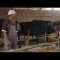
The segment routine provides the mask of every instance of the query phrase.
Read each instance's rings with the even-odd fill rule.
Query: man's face
[[[13,18],[14,19],[16,15],[17,14],[11,14],[11,18]]]

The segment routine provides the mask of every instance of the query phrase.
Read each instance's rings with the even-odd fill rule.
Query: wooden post
[[[49,52],[49,47],[48,36],[45,36],[46,40],[46,42],[45,42],[47,47],[46,50],[46,52]]]
[[[26,43],[27,47],[29,43],[29,31],[31,30],[28,30],[28,37]]]
[[[47,42],[46,46],[47,44],[47,47],[46,52],[49,52],[49,42]]]
[[[47,27],[46,28],[46,34],[45,32],[46,41],[46,45],[47,47],[46,52],[49,52],[49,44],[48,39],[48,35],[46,35],[47,31]],[[48,26],[50,24],[46,25]]]
[[[45,37],[44,35],[45,41],[46,44],[46,31],[45,33]]]

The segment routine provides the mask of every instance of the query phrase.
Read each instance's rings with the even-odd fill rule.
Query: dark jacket
[[[5,30],[8,36],[9,33],[10,25],[11,24],[9,19],[6,19],[3,23],[2,31]],[[15,24],[16,30],[17,32],[17,25],[15,20]]]

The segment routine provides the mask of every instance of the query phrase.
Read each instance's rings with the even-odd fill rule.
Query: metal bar
[[[17,40],[20,41],[26,41],[28,39],[23,39],[21,40]]]
[[[38,37],[36,38],[31,38],[28,40],[32,40],[40,38],[45,38],[43,37]],[[17,40],[20,41],[26,41],[28,39],[23,39],[21,40]],[[51,36],[44,36],[47,37],[53,37]]]
[[[48,41],[46,45],[47,47],[46,52],[49,52],[49,43]]]
[[[25,43],[28,47],[29,41],[29,34],[30,30],[28,30],[28,37]]]
[[[44,38],[42,37],[38,37],[36,38],[31,38],[28,40],[35,40],[33,39]],[[17,40],[20,41],[26,41],[28,39],[23,39],[21,40]]]

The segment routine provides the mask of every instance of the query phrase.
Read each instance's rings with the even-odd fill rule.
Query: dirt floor
[[[46,52],[47,51],[47,47],[45,45],[44,47],[42,46],[34,48],[31,49],[25,50],[16,51],[19,52]],[[57,47],[58,49],[58,44],[56,44],[49,47],[49,52],[58,52]],[[48,38],[49,43],[52,42],[58,41],[56,37],[52,34],[51,33],[52,36]],[[29,43],[28,47],[29,46],[37,45],[37,40],[30,40]],[[46,43],[46,39],[44,38],[39,38],[39,40],[38,44]],[[27,47],[25,43],[25,41],[21,41],[20,44],[21,42],[21,48],[23,48]],[[4,49],[4,45],[1,45],[0,47],[0,51],[1,53]],[[4,42],[3,37],[0,37],[0,43]],[[19,49],[19,46],[17,44],[17,49]],[[21,39],[24,38],[23,36],[20,37]],[[31,36],[28,38],[32,38],[33,37]],[[27,36],[24,37],[27,38],[29,37]],[[34,36],[33,36],[34,39],[36,37]]]

